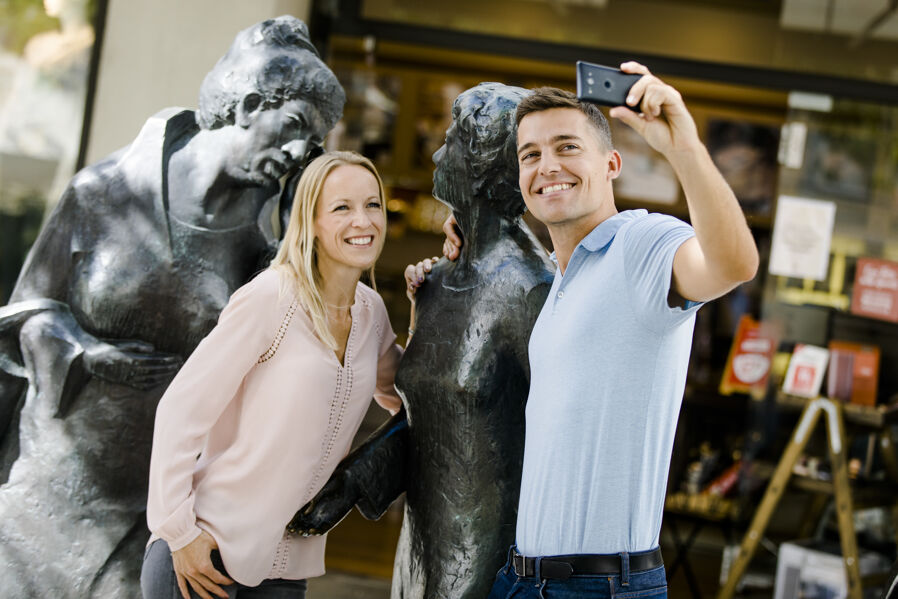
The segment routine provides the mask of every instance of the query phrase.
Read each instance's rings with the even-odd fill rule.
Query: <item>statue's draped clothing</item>
[[[178,221],[169,211],[168,161],[174,146],[197,131],[193,112],[170,108],[150,118],[132,144],[75,175],[30,252],[8,306],[0,309],[0,420],[0,464],[12,464],[8,479],[0,489],[0,584],[5,597],[102,595],[106,580],[133,576],[135,584],[147,531],[143,520],[155,407],[166,385],[143,391],[92,376],[84,369],[84,340],[90,336],[111,341],[136,340],[151,344],[155,350],[187,357],[212,327],[231,294],[259,270],[273,243],[256,221],[229,230],[211,230]]]

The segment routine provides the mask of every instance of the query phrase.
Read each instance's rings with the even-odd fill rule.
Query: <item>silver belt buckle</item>
[[[514,558],[514,565],[516,574],[520,577],[527,577],[527,573],[526,566],[527,560],[525,556],[519,554],[515,554]],[[518,570],[517,563],[520,560],[521,567],[520,571]]]

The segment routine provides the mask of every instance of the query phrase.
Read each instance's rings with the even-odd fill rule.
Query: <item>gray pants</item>
[[[140,579],[141,589],[144,599],[182,599],[173,567],[170,549],[166,542],[160,539],[153,542],[146,550]],[[222,587],[228,594],[229,599],[305,599],[306,580],[266,579],[255,587],[244,586],[239,583]],[[213,551],[211,557],[214,567],[227,576],[218,551]],[[199,597],[190,588],[190,598],[195,599]]]

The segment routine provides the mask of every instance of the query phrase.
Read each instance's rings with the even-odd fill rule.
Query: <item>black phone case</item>
[[[641,78],[641,75],[624,73],[618,69],[577,60],[576,66],[577,76],[577,95],[579,99],[607,106],[626,106],[625,100],[630,89],[637,80]]]

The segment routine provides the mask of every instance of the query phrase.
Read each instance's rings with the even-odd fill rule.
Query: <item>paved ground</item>
[[[386,579],[360,576],[334,571],[330,571],[324,576],[311,579],[308,586],[307,599],[390,599],[390,581]]]

